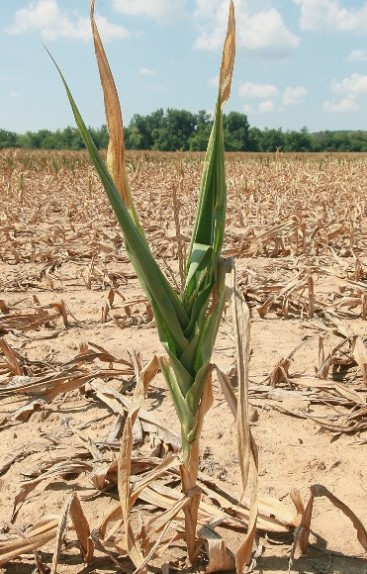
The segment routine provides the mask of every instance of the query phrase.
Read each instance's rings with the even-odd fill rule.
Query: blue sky
[[[300,130],[305,125],[311,131],[326,129],[367,129],[367,0],[235,0],[237,24],[237,51],[231,98],[225,110],[246,112],[251,126]],[[134,113],[147,114],[161,107],[212,111],[216,97],[216,85],[228,8],[228,0],[96,0],[96,17],[119,91],[126,126]],[[89,0],[1,0],[0,39],[0,128],[22,133],[28,130],[63,128],[74,123],[60,80],[42,44],[47,45],[62,69],[87,124],[96,127],[105,122],[102,98],[89,25]]]

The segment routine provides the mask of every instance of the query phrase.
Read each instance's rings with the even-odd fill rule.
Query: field
[[[3,150],[0,154],[0,500],[0,551],[8,541],[36,535],[32,530],[46,516],[45,540],[38,550],[9,558],[0,569],[5,574],[56,571],[60,574],[132,572],[131,564],[117,552],[116,534],[109,539],[105,530],[113,528],[105,517],[117,503],[117,459],[122,426],[131,405],[137,374],[161,349],[149,307],[124,250],[121,234],[93,167],[84,152],[37,152]],[[226,161],[228,189],[227,233],[223,255],[235,258],[238,282],[251,311],[251,340],[249,401],[252,431],[259,450],[259,495],[265,500],[280,500],[292,515],[296,490],[304,504],[315,494],[308,554],[290,558],[295,529],[275,515],[273,531],[259,521],[256,556],[250,570],[256,573],[366,574],[367,497],[367,352],[366,348],[367,292],[367,155],[284,155],[279,153],[271,155],[229,154]],[[203,155],[147,153],[129,154],[128,169],[136,205],[154,253],[178,290],[180,286],[180,263],[189,241],[202,167]],[[234,522],[219,521],[219,531],[234,552],[243,537],[244,521],[236,502],[241,496],[235,422],[219,380],[214,376],[214,403],[205,421],[200,464],[200,480],[205,503],[215,508],[211,520],[228,510]],[[140,492],[135,509],[135,528],[150,515],[157,521],[168,492],[179,484],[175,464],[164,474],[156,471],[165,455],[180,452],[179,427],[160,372],[152,380],[135,428],[131,483],[137,488],[145,474],[157,475],[150,495]],[[236,387],[234,335],[229,305],[218,336],[214,361]],[[190,569],[185,563],[180,539],[167,548],[161,560],[152,557],[152,571],[203,572],[205,565]],[[97,549],[90,566],[84,564],[76,539],[88,558],[91,540]]]

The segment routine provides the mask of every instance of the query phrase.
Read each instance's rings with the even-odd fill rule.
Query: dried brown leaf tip
[[[222,106],[229,98],[230,96],[232,78],[235,58],[235,40],[236,36],[235,27],[235,10],[233,0],[230,0],[230,5],[227,26],[227,32],[223,50],[219,81],[220,89],[220,102]]]
[[[123,122],[120,102],[114,79],[103,45],[94,16],[95,0],[91,0],[90,7],[90,16],[96,56],[104,98],[106,119],[109,133],[109,141],[107,153],[107,164],[112,177],[119,192],[127,208],[134,219],[137,225],[139,224],[132,197],[130,190],[126,168]]]

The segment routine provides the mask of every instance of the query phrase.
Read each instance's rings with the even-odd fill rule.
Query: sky
[[[231,97],[224,110],[245,113],[252,127],[297,130],[307,127],[309,131],[367,129],[367,0],[235,0],[237,31],[237,50]],[[218,75],[226,26],[229,0],[96,0],[96,18],[119,92],[125,125],[129,124],[134,113],[146,115],[160,108],[212,111],[216,100]],[[21,133],[43,129],[62,129],[74,122],[63,87],[44,46],[48,48],[60,66],[87,125],[99,128],[105,121],[103,101],[89,24],[89,0],[0,0],[0,128]]]

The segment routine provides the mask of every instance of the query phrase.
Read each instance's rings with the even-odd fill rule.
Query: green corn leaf
[[[207,244],[195,243],[193,246],[191,257],[190,264],[186,278],[185,290],[187,297],[191,296],[193,290],[198,282],[198,276],[199,272],[205,269],[211,261],[213,253],[211,252],[213,251],[211,246]]]
[[[168,384],[169,389],[178,415],[181,423],[185,423],[188,427],[192,428],[195,424],[195,420],[193,415],[186,402],[181,392],[181,390],[177,381],[175,373],[170,362],[163,356],[160,360],[160,365],[163,373]]]
[[[188,325],[188,319],[180,301],[154,259],[146,241],[137,228],[128,211],[90,135],[75,103],[69,88],[56,62],[48,50],[47,50],[58,71],[65,88],[76,122],[92,160],[99,175],[124,234],[127,250],[140,281],[151,303],[157,310],[163,323],[160,329],[161,333],[169,331],[176,347],[179,352],[183,352],[187,344],[187,340],[183,333],[183,329]]]
[[[181,392],[181,393],[184,398],[192,385],[193,381],[195,377],[195,373],[190,373],[185,367],[179,358],[172,352],[168,351],[168,354],[171,362],[171,366],[175,374],[177,382]]]
[[[197,371],[204,365],[210,361],[214,348],[216,338],[224,308],[226,292],[225,281],[225,274],[228,268],[228,263],[224,260],[219,260],[218,271],[215,286],[215,291],[213,297],[213,304],[214,306],[206,318],[205,324],[201,330],[201,338],[198,344],[198,352],[195,363],[195,370]]]
[[[220,98],[218,97],[213,125],[206,154],[200,192],[199,203],[188,257],[187,268],[189,271],[196,258],[195,247],[198,243],[208,247],[210,246],[214,251],[215,256],[219,256],[224,236],[226,197],[226,188],[224,168],[223,120],[220,102]]]
[[[202,366],[197,373],[194,382],[186,396],[186,402],[191,412],[195,415],[197,411],[200,404],[204,385],[207,379],[207,375],[208,371],[211,367],[210,363],[208,362]]]
[[[209,302],[210,296],[212,292],[214,282],[212,281],[209,283],[198,292],[196,298],[192,302],[192,306],[187,310],[190,317],[190,322],[184,331],[185,336],[191,338],[193,332],[201,323],[202,318],[206,314]]]

